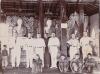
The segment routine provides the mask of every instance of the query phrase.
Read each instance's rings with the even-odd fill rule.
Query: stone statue
[[[23,22],[21,18],[20,17],[17,21],[17,25],[14,27],[13,32],[13,36],[16,35],[18,36],[16,37],[25,37],[27,34],[27,29],[23,24]]]

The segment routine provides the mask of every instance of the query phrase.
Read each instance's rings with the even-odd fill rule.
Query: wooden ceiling
[[[1,3],[1,5],[2,13],[8,15],[22,15],[29,16],[33,16],[37,15],[38,17],[39,13],[39,1],[41,0],[2,0]],[[78,12],[80,10],[80,6],[83,6],[84,11],[86,15],[90,16],[94,14],[99,12],[99,4],[98,0],[64,0],[64,2],[66,10],[66,15],[70,15],[72,13],[76,11]],[[48,8],[51,13],[52,11],[52,15],[50,16],[56,16],[54,17],[59,16],[60,16],[60,0],[42,0],[43,5],[43,9],[44,13],[43,11],[44,15],[48,10]]]

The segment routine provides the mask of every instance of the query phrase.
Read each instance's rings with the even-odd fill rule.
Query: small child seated
[[[66,73],[68,70],[69,64],[69,60],[66,56],[66,55],[61,54],[58,60],[59,64],[59,68],[60,72],[62,72]]]
[[[39,55],[37,53],[34,59],[33,57],[33,64],[32,69],[32,73],[35,73],[42,72],[42,60],[41,60]]]
[[[93,67],[97,66],[96,65],[95,59],[93,58],[91,53],[88,53],[87,57],[84,59],[84,69],[88,71],[86,72],[90,72],[90,74],[93,70]]]
[[[79,54],[75,54],[75,56],[70,62],[70,67],[73,73],[81,73],[82,72],[82,68],[83,64],[81,59],[80,58]]]

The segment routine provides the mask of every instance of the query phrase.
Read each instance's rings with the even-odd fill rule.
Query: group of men
[[[27,68],[30,67],[32,68],[32,64],[33,58],[34,60],[37,54],[39,55],[41,60],[42,60],[43,64],[42,62],[42,67],[44,67],[44,55],[46,44],[45,45],[45,41],[42,37],[41,39],[41,34],[37,34],[37,37],[36,38],[32,38],[32,33],[28,33],[28,37],[23,37],[11,38],[11,40],[9,40],[9,45],[8,45],[11,50],[11,61],[12,67],[19,67],[21,59],[21,49],[25,50],[26,52],[26,64]],[[47,43],[49,50],[49,51],[51,55],[52,64],[51,67],[56,67],[57,59],[57,54],[60,46],[60,42],[58,38],[56,36],[55,38],[55,33],[52,33],[50,39],[49,37],[48,45]]]
[[[82,48],[83,58],[84,59],[86,57],[88,53],[91,53],[92,55],[92,47],[90,43],[94,41],[93,40],[92,38],[88,36],[87,32],[83,32],[83,36],[84,37],[80,38],[80,40],[75,37],[75,34],[72,34],[72,38],[66,42],[70,45],[69,55],[70,53],[70,59],[71,61],[74,57],[76,53],[77,55],[77,53],[81,55],[80,52],[80,50],[78,49]]]
[[[21,37],[13,38],[9,41],[10,43],[9,48],[13,49],[11,51],[11,59],[12,67],[15,67],[15,61],[16,63],[16,67],[19,67],[21,58],[20,59],[21,53],[21,49],[25,50],[26,52],[26,64],[28,69],[29,65],[32,69],[32,60],[36,57],[34,56],[38,54],[42,60],[43,64],[42,62],[42,67],[44,67],[44,54],[46,45],[48,45],[47,46],[49,50],[49,52],[51,56],[51,67],[57,67],[57,57],[60,45],[60,41],[59,40],[55,35],[55,33],[52,33],[50,38],[49,39],[47,44],[46,43],[45,45],[45,41],[42,37],[41,39],[41,34],[37,34],[37,37],[36,38],[32,38],[32,33],[28,33],[28,37]],[[90,44],[91,41],[93,41],[92,38],[88,37],[87,32],[85,32],[84,31],[83,36],[80,40],[80,42],[75,36],[75,34],[72,34],[72,38],[66,42],[70,45],[69,55],[70,53],[70,60],[72,60],[74,58],[75,54],[79,53],[79,48],[82,47],[83,59],[87,56],[88,53],[92,53],[92,48]]]
[[[28,35],[28,37],[24,37],[25,32],[22,26],[22,21],[20,18],[17,22],[19,26],[18,25],[14,31],[14,36],[10,38],[9,37],[8,46],[11,50],[12,48],[11,53],[11,59],[12,67],[15,67],[15,61],[16,63],[16,67],[19,67],[21,59],[20,57],[21,55],[21,49],[25,50],[26,52],[26,59],[27,69],[29,66],[32,67],[32,59],[35,58],[35,55],[38,54],[42,60],[43,63],[42,64],[43,68],[44,66],[44,57],[45,47],[48,47],[50,55],[51,55],[51,67],[57,67],[56,62],[57,64],[57,58],[58,52],[60,48],[60,41],[55,35],[55,33],[52,33],[51,36],[46,44],[45,45],[45,41],[41,36],[41,34],[37,34],[37,37],[35,38],[32,37],[32,33],[29,32]],[[87,56],[88,53],[92,53],[92,49],[90,43],[92,40],[93,42],[92,38],[90,38],[87,34],[87,32],[85,32],[84,31],[83,36],[80,40],[75,37],[75,34],[72,34],[72,38],[66,42],[70,45],[69,55],[70,53],[70,59],[71,61],[74,57],[76,53],[79,53],[79,48],[82,47],[83,59]]]

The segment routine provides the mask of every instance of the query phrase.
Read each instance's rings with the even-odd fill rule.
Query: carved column
[[[79,27],[80,37],[84,36],[83,35],[84,27],[84,10],[83,6],[85,5],[79,5],[79,9],[80,19],[79,17],[80,20],[79,25],[80,23]]]
[[[42,37],[44,37],[44,20],[43,9],[43,5],[42,0],[39,0],[39,26],[40,32]]]
[[[1,22],[1,0],[0,1],[0,24]]]
[[[1,40],[0,42],[0,71],[2,71],[2,60],[1,49]],[[0,1],[0,24],[1,22],[1,0]]]
[[[2,60],[1,49],[1,40],[0,42],[0,73],[2,70]]]
[[[64,0],[60,0],[60,14],[61,26],[61,50],[63,53],[63,54],[67,55],[67,49],[66,45],[67,37],[66,36],[67,28],[62,28],[63,24],[64,26],[67,25],[66,22],[66,14],[65,1]]]
[[[100,0],[99,1],[99,58],[100,56]]]

